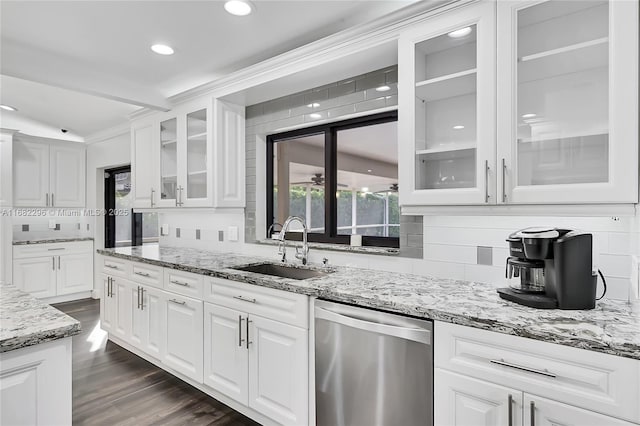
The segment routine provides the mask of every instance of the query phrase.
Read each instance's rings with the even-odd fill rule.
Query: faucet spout
[[[307,229],[305,221],[301,218],[297,216],[289,216],[282,226],[279,236],[279,249],[278,253],[282,256],[281,261],[286,263],[286,251],[285,236],[287,231],[292,223],[297,221],[302,225],[303,231],[303,242],[302,246],[296,246],[296,252],[295,257],[300,260],[301,260],[303,265],[306,265],[308,256],[309,249],[307,239]]]

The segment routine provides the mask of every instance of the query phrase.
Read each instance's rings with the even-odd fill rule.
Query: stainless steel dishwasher
[[[420,320],[342,304],[317,300],[315,306],[315,360],[316,426],[433,426],[433,372],[432,321]]]

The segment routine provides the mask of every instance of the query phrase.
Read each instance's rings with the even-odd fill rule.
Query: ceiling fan
[[[289,184],[294,185],[305,185],[310,184],[314,186],[324,186],[325,179],[322,173],[316,173],[311,176],[309,181],[296,182],[292,182]],[[348,185],[347,185],[339,183],[336,185],[339,187],[348,187]]]
[[[394,183],[389,186],[389,189],[377,191],[374,193],[378,194],[382,194],[390,192],[398,192],[398,183]]]

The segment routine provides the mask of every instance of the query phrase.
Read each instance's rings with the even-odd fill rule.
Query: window
[[[132,206],[131,183],[131,175],[130,166],[126,166],[105,171],[105,208],[106,212],[105,219],[105,247],[118,247],[138,245],[145,243],[158,242],[158,224],[157,213],[133,213]]]
[[[397,112],[386,113],[267,136],[267,226],[284,223],[288,216],[298,216],[303,218],[307,227],[309,241],[348,244],[352,234],[363,235],[363,245],[393,247],[399,247],[399,221],[397,153]],[[292,232],[286,238],[301,239],[300,232]]]

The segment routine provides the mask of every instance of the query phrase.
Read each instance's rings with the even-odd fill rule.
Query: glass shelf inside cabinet
[[[187,198],[206,198],[207,194],[207,136],[207,110],[203,109],[192,113],[187,114]]]
[[[518,186],[608,182],[609,176],[609,101],[609,14],[607,1],[577,0],[569,2],[544,2],[518,11],[517,117],[517,174]]]
[[[415,48],[415,119],[416,189],[461,188],[475,187],[477,134],[476,127],[477,117],[477,56],[476,25],[466,27],[460,27],[449,32],[418,43]]]
[[[161,199],[166,199],[170,200],[176,198],[177,178],[177,118],[172,119],[161,122],[160,127],[161,155],[161,165],[160,169],[161,183]]]

